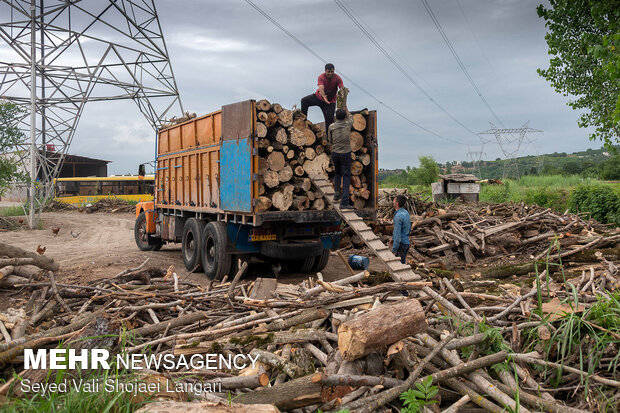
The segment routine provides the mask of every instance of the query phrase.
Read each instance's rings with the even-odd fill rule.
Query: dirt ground
[[[40,230],[30,230],[25,227],[16,231],[0,232],[0,242],[11,244],[30,251],[36,251],[39,245],[46,248],[44,254],[60,264],[61,268],[57,275],[58,282],[78,284],[101,278],[112,277],[125,269],[137,267],[149,257],[148,265],[165,269],[173,264],[179,277],[205,286],[210,280],[202,273],[188,273],[183,263],[180,244],[168,244],[159,251],[140,252],[135,243],[133,229],[136,215],[125,213],[95,213],[87,214],[74,211],[42,213],[42,225]],[[350,275],[349,271],[340,258],[332,252],[328,265],[322,272],[325,280],[333,281]],[[274,277],[270,266],[253,263],[246,278],[267,277]],[[310,274],[280,274],[278,281],[286,283],[297,283]],[[371,259],[370,270],[383,271],[386,267],[375,258]],[[54,235],[51,229],[60,227],[58,235]],[[79,235],[73,238],[71,232]]]

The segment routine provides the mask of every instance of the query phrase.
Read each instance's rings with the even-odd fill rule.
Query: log
[[[60,267],[58,263],[54,262],[54,260],[34,252],[26,251],[18,247],[13,246],[9,244],[4,243],[0,243],[0,256],[7,256],[13,258],[33,258],[33,264],[39,267],[44,269],[53,271],[57,271]]]
[[[295,117],[294,115],[294,121],[293,119],[292,127],[296,128],[303,131],[305,129],[308,127],[307,123],[304,117]]]
[[[285,128],[277,128],[276,133],[275,131],[274,137],[275,141],[276,141],[284,145],[288,143],[288,136]]]
[[[324,210],[325,206],[325,201],[321,198],[317,198],[319,199],[315,199],[312,204],[312,209],[315,210]]]
[[[303,167],[301,166],[296,166],[294,170],[295,175],[298,176],[303,176],[305,173],[305,171]]]
[[[34,265],[20,265],[14,267],[13,274],[17,276],[36,279],[42,274],[44,270]]]
[[[0,268],[0,280],[1,280],[5,277],[13,273],[14,267],[15,266],[9,265],[2,268]]]
[[[264,387],[252,392],[243,394],[236,397],[234,401],[244,404],[266,404],[271,403],[281,410],[286,411],[319,403],[322,401],[321,390],[321,383],[313,381],[314,373],[306,376],[270,387]]]
[[[258,195],[264,195],[266,190],[265,189],[264,180],[263,182],[263,177],[259,177],[258,190]]]
[[[282,126],[287,127],[291,126],[293,121],[293,113],[291,110],[283,109],[278,115],[278,121]]]
[[[358,189],[362,187],[361,179],[360,179],[359,175],[354,175],[352,176],[351,177],[351,184],[354,188]]]
[[[353,161],[351,165],[351,174],[356,176],[361,174],[363,170],[363,166],[361,162],[357,161]]]
[[[227,404],[214,401],[207,401],[203,400],[198,402],[168,401],[158,401],[150,403],[136,411],[136,413],[280,413],[280,410],[271,404],[254,404],[250,406],[245,406],[237,403]]]
[[[320,155],[320,154],[324,153],[324,146],[320,145],[318,145],[314,148],[316,155]]]
[[[366,127],[366,120],[363,114],[354,114],[353,117],[353,129],[360,132],[363,131]]]
[[[265,196],[259,196],[257,200],[258,201],[256,206],[255,207],[255,212],[259,213],[267,211],[272,206],[272,202],[271,199]]]
[[[355,209],[360,210],[364,209],[365,207],[365,200],[362,198],[357,198],[353,201],[354,207]]]
[[[286,165],[283,169],[278,172],[279,181],[282,182],[288,182],[293,176],[293,172],[292,168],[288,165]]]
[[[295,178],[293,182],[295,189],[295,191],[300,192],[298,191],[309,192],[312,186],[312,182],[309,178],[305,177],[306,178]]]
[[[31,258],[7,258],[3,259],[0,259],[0,268],[4,267],[5,266],[18,266],[29,265],[34,264],[34,260]]]
[[[306,195],[311,202],[315,200],[316,199],[316,195],[313,191],[310,191],[306,192]]]
[[[277,187],[280,183],[279,173],[270,169],[263,175],[264,183],[268,188],[273,188]]]
[[[360,195],[363,199],[368,200],[370,197],[370,191],[366,188],[364,188],[359,191],[360,193]]]
[[[316,153],[314,149],[311,147],[309,147],[305,149],[305,158],[309,160],[311,160],[315,158],[316,157]]]
[[[351,150],[352,152],[356,152],[362,148],[363,146],[364,140],[362,136],[359,132],[353,131],[352,130],[350,138]]]
[[[290,139],[290,143],[294,145],[299,147],[303,147],[305,143],[306,139],[305,135],[303,130],[298,129],[294,127],[290,127],[288,130]]]
[[[310,204],[310,202],[307,196],[294,196],[293,199],[292,203],[292,207],[293,209],[301,211],[308,208]]]
[[[261,122],[265,122],[268,118],[268,117],[267,113],[263,111],[259,111],[258,113],[257,111],[257,120]]]
[[[263,99],[256,102],[256,106],[257,110],[267,112],[271,109],[271,105],[269,101],[265,99]]]
[[[256,123],[255,132],[256,136],[260,138],[263,138],[267,136],[267,128],[264,123],[258,122]]]
[[[338,330],[338,346],[343,358],[348,361],[353,361],[366,355],[376,350],[381,349],[409,336],[426,331],[427,327],[424,310],[418,300],[412,298],[394,305],[382,305],[367,313],[341,324]]]
[[[272,110],[277,114],[279,114],[283,109],[281,105],[277,103],[274,103],[272,106]]]
[[[14,285],[27,284],[29,279],[27,278],[16,275],[11,274],[4,277],[0,278],[0,288],[10,288],[16,286]]]
[[[267,119],[263,121],[268,128],[274,126],[278,121],[278,115],[274,112],[269,112],[267,115]]]
[[[306,160],[303,164],[303,168],[307,174],[311,177],[320,177],[325,179],[329,179],[326,171],[329,166],[330,161],[328,155],[323,153],[310,160]]]
[[[257,147],[260,149],[266,149],[270,146],[270,142],[269,140],[265,138],[260,138],[257,143]]]
[[[267,161],[268,166],[272,171],[276,171],[277,172],[283,169],[285,165],[285,159],[283,153],[278,151],[274,151],[268,156]]]
[[[259,157],[258,160],[258,175],[264,175],[265,173],[269,168],[269,166],[267,161],[265,158]]]
[[[293,197],[293,193],[294,185],[286,184],[282,189],[282,190],[275,193],[272,198],[272,202],[273,206],[277,208],[278,210],[283,211],[289,210],[292,205]]]
[[[286,158],[289,160],[293,159],[294,158],[296,154],[294,150],[290,149],[286,154]]]
[[[304,138],[305,139],[304,144],[305,146],[309,146],[314,145],[314,144],[316,140],[316,136],[313,131],[307,128],[303,130]]]
[[[371,158],[369,154],[360,154],[362,155],[357,155],[357,160],[361,162],[363,166],[367,166],[370,164],[371,160]]]

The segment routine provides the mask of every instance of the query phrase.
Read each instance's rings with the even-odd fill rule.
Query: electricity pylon
[[[74,136],[86,102],[132,99],[152,127],[157,128],[171,112],[182,114],[183,110],[154,0],[57,1],[47,0],[0,0],[0,40],[6,44],[0,62],[0,98],[21,106],[23,110],[19,125],[29,138],[16,148],[23,165],[30,174],[29,191],[29,225],[34,228],[40,210],[52,193],[53,179],[57,176]]]

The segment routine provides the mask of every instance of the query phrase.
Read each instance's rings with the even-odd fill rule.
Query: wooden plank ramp
[[[342,218],[375,254],[378,258],[386,264],[393,279],[400,282],[416,281],[422,278],[413,271],[410,265],[402,264],[399,258],[392,253],[389,247],[385,245],[372,229],[365,224],[362,218],[358,216],[354,209],[349,209],[341,210],[338,204],[333,201],[335,193],[331,182],[322,178],[311,178],[316,188],[321,192],[328,203],[332,205]]]

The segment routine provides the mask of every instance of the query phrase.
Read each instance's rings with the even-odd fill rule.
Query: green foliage
[[[546,208],[550,208],[563,213],[567,208],[568,205],[569,191],[546,187],[541,187],[539,188],[531,188],[526,190],[523,200],[526,204],[535,204]]]
[[[12,103],[0,100],[0,154],[5,155],[16,150],[16,145],[24,139],[24,135],[17,126],[17,123],[22,111],[18,106]],[[8,156],[0,156],[0,196],[4,193],[15,180],[28,180],[26,176],[18,171],[18,161],[16,157]]]
[[[620,180],[620,156],[614,156],[606,161],[601,165],[601,169],[600,174],[601,179],[610,180]]]
[[[25,209],[20,206],[12,206],[1,209],[0,210],[0,216],[8,217],[9,216],[22,216],[25,214],[24,210]]]
[[[420,156],[418,157],[420,165],[414,172],[414,179],[416,184],[430,186],[434,182],[438,180],[439,171],[439,167],[438,165],[432,156]]]
[[[584,111],[578,123],[580,127],[595,127],[595,132],[589,136],[591,140],[602,139],[608,146],[619,141],[620,109],[620,56],[618,52],[620,45],[620,0],[603,1],[581,0],[549,0],[550,7],[538,6],[538,15],[545,20],[548,31],[545,37],[552,57],[548,69],[539,69],[538,73],[550,82],[557,92],[576,97],[568,103],[573,109]]]
[[[570,209],[574,212],[587,212],[593,218],[603,223],[611,223],[616,225],[620,225],[620,193],[610,186],[600,185],[580,185],[572,191],[569,203]]]
[[[433,399],[438,395],[438,387],[432,385],[432,376],[429,377],[419,382],[415,383],[415,387],[404,392],[400,395],[400,399],[402,400],[405,407],[401,409],[401,413],[419,413],[423,408],[432,404],[437,403],[437,400]]]

